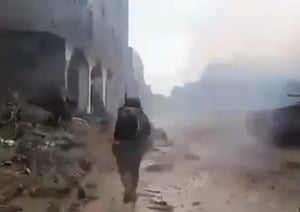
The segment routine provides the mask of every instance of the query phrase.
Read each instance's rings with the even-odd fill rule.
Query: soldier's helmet
[[[128,97],[125,99],[125,103],[124,106],[128,107],[132,107],[141,109],[141,103],[139,98]]]

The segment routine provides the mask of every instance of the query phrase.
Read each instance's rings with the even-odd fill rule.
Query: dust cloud
[[[248,172],[259,172],[274,169],[278,164],[278,156],[274,146],[260,141],[248,133],[245,123],[249,113],[243,112],[216,112],[200,117],[198,123],[193,122],[189,123],[176,122],[170,123],[157,121],[168,130],[169,136],[175,143],[175,147],[177,144],[177,151],[181,154],[193,154],[200,155],[202,160],[206,161],[213,167],[224,170],[238,170]]]
[[[285,1],[258,1],[216,0],[209,4],[209,9],[202,17],[198,16],[198,21],[189,33],[191,40],[187,64],[182,71],[182,77],[186,83],[182,86],[175,87],[169,97],[157,96],[153,114],[155,121],[174,130],[170,133],[176,135],[174,139],[181,138],[179,142],[186,144],[199,142],[198,151],[205,151],[212,159],[235,166],[262,167],[272,166],[277,163],[286,152],[279,150],[271,143],[265,141],[249,131],[249,118],[259,111],[266,111],[270,113],[275,109],[296,105],[298,98],[289,98],[287,94],[300,92],[299,57],[299,32],[298,28],[300,15],[296,8],[300,8],[299,2],[291,0]],[[271,117],[267,122],[259,121],[250,125],[259,125],[262,131],[268,131],[267,125],[274,121]]]
[[[245,62],[253,64],[251,72],[259,75],[265,72],[271,75],[281,73],[282,75],[282,70],[276,70],[277,65],[286,67],[285,74],[296,74],[291,70],[290,66],[299,66],[299,25],[300,15],[296,8],[298,8],[300,3],[292,0],[284,1],[270,1],[272,0],[259,1],[215,0],[211,5],[207,16],[206,12],[201,19],[199,14],[199,21],[190,32],[191,43],[190,44],[189,59],[186,66],[186,69],[182,72],[187,81],[193,81],[198,79],[209,64],[214,63],[226,63],[237,64]],[[256,64],[266,66],[274,66],[265,70],[255,70]]]

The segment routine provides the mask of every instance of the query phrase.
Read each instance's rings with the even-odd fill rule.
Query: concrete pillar
[[[89,112],[90,110],[90,72],[89,67],[87,63],[82,63],[79,67],[79,85],[78,104],[78,108],[80,112]]]
[[[73,99],[78,102],[78,111],[83,113],[90,112],[90,95],[91,79],[89,65],[82,49],[76,48],[75,48],[72,54],[69,65],[68,72],[67,82],[68,92]]]
[[[69,46],[67,45],[69,44],[66,44],[65,57],[66,62],[65,69],[65,76],[64,74],[65,80],[65,90],[69,89],[68,88],[68,72],[70,64],[72,54],[73,50],[73,48]]]
[[[108,108],[108,92],[107,94],[108,90],[107,92],[108,88],[108,73],[107,69],[102,69],[102,94],[103,102],[106,108]]]

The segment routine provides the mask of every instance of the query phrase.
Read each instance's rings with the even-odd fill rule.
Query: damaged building
[[[0,86],[1,100],[8,98],[10,90],[26,95],[46,84],[66,89],[71,97],[78,102],[78,112],[99,114],[106,108],[110,113],[115,114],[118,106],[122,103],[126,85],[127,73],[130,68],[128,50],[128,0],[54,0],[50,1],[44,0],[2,0],[0,4],[0,57],[1,81]]]
[[[144,66],[143,61],[140,55],[134,48],[130,47],[129,48],[129,55],[130,67],[128,72],[132,77],[127,80],[131,82],[129,88],[131,95],[136,96],[140,98],[145,109],[149,114],[152,107],[152,105],[151,107],[153,101],[152,99],[153,95],[150,87],[151,86],[146,84],[144,73]]]

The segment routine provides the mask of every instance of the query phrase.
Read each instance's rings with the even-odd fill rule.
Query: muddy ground
[[[104,140],[103,135],[96,132],[92,135],[92,152],[98,163],[92,172],[86,180],[86,184],[94,184],[90,188],[97,195],[98,199],[88,203],[83,212],[120,212],[127,211],[146,212],[150,211],[205,212],[290,212],[299,211],[300,203],[300,186],[299,182],[300,172],[300,157],[299,150],[281,150],[263,144],[249,136],[244,129],[243,116],[235,114],[224,114],[213,118],[208,122],[183,127],[173,126],[168,128],[169,134],[175,145],[169,146],[156,146],[157,148],[146,156],[141,169],[141,179],[139,187],[139,199],[136,206],[122,204],[122,194],[123,190],[114,164],[114,159],[110,151],[110,142],[102,142],[106,139],[110,140],[108,133]],[[102,139],[97,138],[102,135]],[[97,151],[101,149],[101,154]]]

